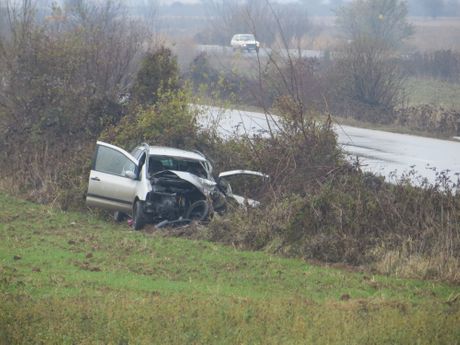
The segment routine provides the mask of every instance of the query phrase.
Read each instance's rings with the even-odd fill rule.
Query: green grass
[[[87,214],[69,213],[19,200],[0,194],[0,344],[460,344],[460,287],[428,281],[407,280],[315,266],[299,260],[285,259],[258,252],[243,252],[212,243],[164,237],[129,230],[127,226],[108,223]]]
[[[429,105],[440,106],[447,109],[460,110],[460,84],[444,81],[426,78],[410,78],[406,83],[405,91],[407,95],[407,100],[409,105],[413,106],[429,104]]]

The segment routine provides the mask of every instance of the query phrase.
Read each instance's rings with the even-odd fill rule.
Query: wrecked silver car
[[[215,180],[213,176],[212,165],[204,155],[196,151],[187,151],[169,147],[151,146],[144,144],[134,149],[131,154],[120,148],[110,144],[98,141],[96,150],[90,174],[86,201],[87,205],[115,211],[116,219],[120,220],[126,216],[132,216],[132,225],[135,230],[140,230],[146,223],[152,223],[158,226],[164,226],[178,224],[186,224],[193,220],[207,220],[214,212],[223,213],[231,200],[240,205],[257,206],[259,202],[233,194],[231,187],[226,179],[232,176],[241,175],[251,175],[265,178],[269,176],[259,172],[247,170],[234,170],[221,173]]]

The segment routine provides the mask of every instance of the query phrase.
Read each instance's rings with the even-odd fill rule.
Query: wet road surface
[[[391,180],[411,171],[416,171],[413,181],[420,184],[421,179],[426,178],[432,184],[443,170],[452,182],[456,182],[460,174],[460,142],[373,130],[347,126],[341,126],[335,125],[335,129],[339,143],[351,160],[358,158],[363,170],[372,172],[382,175]],[[220,108],[214,107],[207,107],[206,115],[199,122],[204,126],[215,125],[222,136],[227,137],[235,134],[239,135],[248,134],[259,134],[266,135],[270,129],[276,132],[278,126],[276,117],[268,119],[261,113],[232,110],[224,111]]]

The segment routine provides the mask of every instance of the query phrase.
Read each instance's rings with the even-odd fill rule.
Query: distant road
[[[220,56],[224,56],[231,55],[239,53],[243,56],[250,58],[251,57],[257,57],[257,52],[238,51],[234,51],[230,46],[208,45],[198,45],[198,51]],[[301,57],[320,58],[324,56],[324,52],[317,50],[300,50]],[[266,57],[273,51],[269,48],[261,47],[259,51],[259,57]],[[299,50],[296,49],[290,49],[287,51],[283,50],[283,55],[287,56],[287,52],[292,56],[296,56],[299,54]]]
[[[458,180],[460,173],[460,142],[444,140],[360,128],[348,126],[335,126],[339,144],[342,146],[351,159],[359,158],[363,170],[373,172],[384,176],[389,179],[395,176],[399,176],[412,170],[416,170],[418,175],[433,183],[436,179],[436,175],[441,171],[448,171],[447,175],[453,182]],[[264,114],[260,113],[234,110],[223,112],[221,108],[209,107],[205,117],[200,120],[202,126],[210,126],[214,123],[223,137],[235,134],[259,134],[266,135],[270,127],[275,131],[277,126],[276,118],[267,120]],[[414,179],[415,184],[421,182]]]

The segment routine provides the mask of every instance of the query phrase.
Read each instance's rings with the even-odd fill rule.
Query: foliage
[[[406,73],[412,76],[431,78],[457,83],[460,82],[460,52],[449,49],[447,50],[437,50],[433,52],[427,52],[423,53],[417,52],[410,55],[401,61],[402,66]]]
[[[331,173],[326,180],[314,187],[310,186],[308,193],[301,195],[302,187],[298,184],[298,193],[293,192],[277,198],[272,203],[268,199],[260,209],[250,210],[244,216],[237,212],[225,221],[217,220],[215,225],[211,223],[209,239],[233,244],[243,248],[264,249],[285,255],[318,260],[325,262],[343,262],[354,265],[362,265],[370,267],[380,267],[382,273],[394,273],[399,272],[403,275],[426,279],[442,279],[459,282],[460,254],[460,195],[451,190],[444,174],[440,173],[437,184],[420,187],[410,186],[409,179],[400,181],[395,185],[386,183],[384,179],[368,173],[359,173],[345,166]],[[398,255],[398,259],[391,264],[381,265],[387,260],[387,255]],[[417,265],[409,269],[410,263],[418,260]]]
[[[233,0],[229,1],[213,0],[207,0],[206,2],[213,16],[206,31],[198,34],[196,37],[205,43],[213,42],[221,45],[228,45],[233,34],[244,33],[253,33],[260,42],[265,46],[271,46],[276,45],[277,41],[281,40],[298,44],[311,28],[311,24],[308,19],[308,9],[311,4],[311,0],[307,3],[281,3],[262,0],[256,0],[243,2]]]
[[[238,75],[227,70],[219,71],[211,62],[210,56],[204,52],[196,56],[190,64],[184,74],[184,78],[191,81],[192,86],[195,93],[208,99],[216,101],[226,101],[238,99],[238,101],[245,103],[251,103],[251,98],[249,82],[250,76]]]
[[[256,39],[267,44],[271,44],[275,38],[275,34],[273,30],[274,24],[274,18],[271,14],[270,3],[263,0],[258,0],[247,2],[240,2],[233,0],[229,1],[213,0],[207,0],[208,4],[213,14],[213,18],[210,24],[211,28],[209,32],[211,40],[220,44],[228,45],[233,34],[242,33],[253,33],[256,37]]]
[[[118,124],[107,128],[101,135],[102,139],[119,146],[129,148],[136,146],[142,142],[146,142],[152,145],[161,145],[186,148],[193,147],[198,137],[198,132],[197,117],[199,113],[199,109],[191,107],[189,103],[190,95],[186,90],[163,90],[159,89],[156,93],[157,98],[156,103],[150,106],[138,109],[125,116]]]
[[[164,47],[162,47],[152,53],[148,53],[143,57],[142,63],[130,92],[131,93],[130,97],[134,103],[143,106],[147,106],[156,103],[159,97],[158,92],[161,90],[169,90],[174,91],[178,89],[178,70],[177,59],[172,54],[171,50]]]
[[[342,158],[341,153],[337,146],[336,138],[330,122],[323,123],[315,119],[318,113],[299,108],[290,100],[286,97],[278,102],[279,113],[283,115],[282,123],[272,124],[272,136],[268,133],[256,136],[235,136],[225,141],[210,140],[211,144],[205,151],[214,160],[217,170],[238,169],[244,168],[246,169],[262,171],[270,176],[272,192],[275,199],[279,196],[291,193],[296,193],[304,195],[312,190],[316,180],[322,180],[329,172],[334,170],[340,163]],[[278,136],[273,133],[282,131]],[[269,114],[266,121],[270,120]]]
[[[397,61],[380,46],[374,41],[370,41],[365,39],[354,42],[344,47],[343,52],[344,55],[337,61],[336,72],[340,81],[338,85],[340,94],[343,94],[350,104],[356,103],[362,104],[364,109],[367,108],[376,110],[381,108],[382,114],[386,117],[378,118],[373,118],[365,113],[359,115],[359,106],[355,116],[371,122],[389,122],[392,120],[391,113],[396,107],[402,103],[403,97],[402,91],[404,86],[405,78]]]
[[[351,99],[372,107],[383,108],[388,113],[400,103],[404,77],[395,58],[397,51],[404,39],[411,35],[412,29],[407,20],[407,12],[406,3],[398,0],[356,0],[341,7],[337,12],[337,25],[345,34],[348,40],[338,57],[338,67],[342,83],[342,91]]]
[[[387,49],[399,47],[402,42],[411,35],[413,30],[411,25],[407,21],[408,10],[407,5],[404,1],[396,0],[355,0],[350,3],[337,9],[337,25],[346,38],[352,41],[365,39],[367,41],[374,42],[376,46],[381,46]]]
[[[429,134],[436,134],[446,136],[456,136],[460,135],[460,119],[459,104],[452,103],[450,106],[447,102],[446,107],[431,105],[425,105],[411,106],[397,111],[396,116],[397,121],[396,123],[413,130],[424,131],[429,128]],[[411,100],[413,103],[417,98],[425,95],[425,102],[429,102],[433,104],[440,103],[439,94],[441,89],[444,85],[440,83],[438,88],[433,90],[431,85],[426,85],[420,84],[412,91]],[[449,92],[454,92],[450,88]],[[427,94],[430,89],[432,92]],[[451,101],[449,98],[447,101]]]
[[[65,206],[69,203],[81,204],[87,171],[94,141],[104,127],[117,123],[125,111],[120,100],[131,80],[131,71],[135,66],[135,57],[144,39],[144,27],[135,24],[115,2],[92,3],[80,2],[78,6],[69,6],[64,9],[54,5],[49,16],[44,20],[40,19],[31,1],[24,1],[22,7],[16,7],[16,3],[1,9],[9,20],[3,25],[0,50],[0,67],[2,78],[0,89],[0,158],[7,163],[0,167],[4,179],[13,176],[8,182],[10,186],[39,201],[46,202],[55,201]]]

